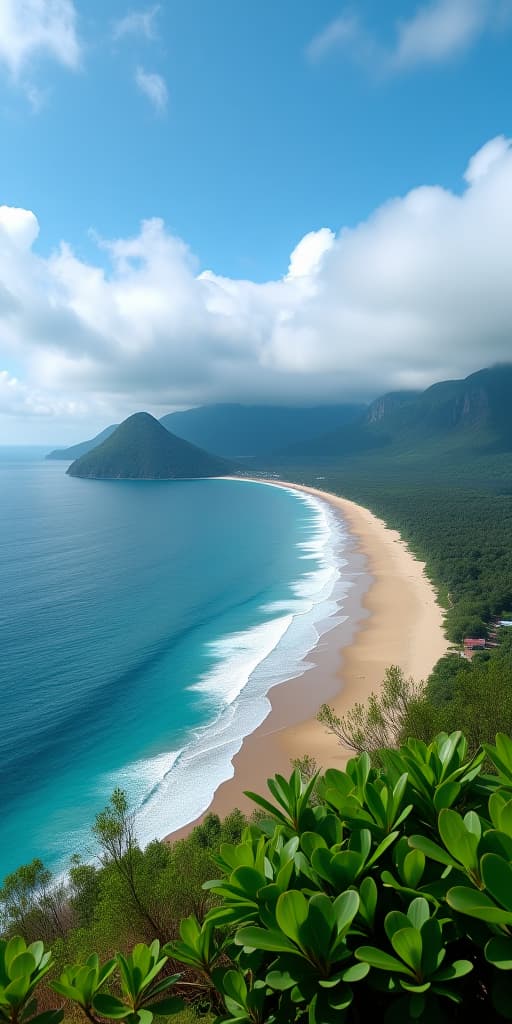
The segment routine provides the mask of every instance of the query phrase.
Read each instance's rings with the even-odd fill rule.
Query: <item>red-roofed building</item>
[[[486,644],[486,640],[483,638],[464,638],[464,647],[472,650],[475,649],[481,649],[485,648]]]

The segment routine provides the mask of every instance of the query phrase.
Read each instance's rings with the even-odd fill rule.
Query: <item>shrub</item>
[[[65,969],[53,988],[58,995],[76,1004],[90,1021],[125,1020],[130,1024],[151,1024],[152,1015],[167,1016],[179,1010],[181,1001],[218,1011],[217,1021],[236,1024],[353,1024],[371,1018],[386,1022],[442,1022],[484,1017],[489,1021],[512,1020],[512,740],[503,733],[469,757],[467,741],[460,732],[439,734],[430,745],[412,738],[398,749],[382,749],[377,767],[366,752],[350,760],[345,771],[331,769],[306,781],[296,769],[288,780],[279,775],[269,781],[270,798],[250,793],[263,816],[244,830],[240,841],[223,843],[216,858],[220,877],[204,886],[217,900],[201,922],[192,915],[181,922],[180,937],[160,949],[158,941],[100,965],[97,956]],[[37,1018],[34,990],[51,963],[40,942],[28,947],[19,937],[0,945],[0,1019],[11,1024],[59,1024],[62,1007]],[[168,957],[185,967],[185,975],[170,974]]]
[[[376,771],[366,753],[350,760],[345,771],[331,770],[305,784],[296,770],[288,781],[279,775],[268,782],[272,800],[252,794],[267,819],[247,829],[238,845],[225,844],[218,859],[223,876],[209,886],[222,902],[210,911],[203,926],[184,921],[181,941],[166,948],[173,956],[195,966],[221,993],[226,1013],[222,1020],[242,1022],[316,1022],[363,1021],[369,1017],[390,1022],[460,1020],[476,1009],[490,1020],[512,1019],[512,741],[504,735],[469,759],[465,738],[457,732],[439,735],[430,745],[412,739],[399,750],[382,751],[383,767]],[[498,775],[483,774],[484,754],[492,761]],[[311,803],[313,788],[321,801]]]

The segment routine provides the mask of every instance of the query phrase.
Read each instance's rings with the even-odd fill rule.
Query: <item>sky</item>
[[[218,401],[306,404],[370,399],[389,390],[419,388],[512,358],[512,108],[512,0],[359,0],[353,4],[328,0],[163,0],[159,3],[117,0],[0,0],[0,443],[71,444],[142,408],[155,414]]]

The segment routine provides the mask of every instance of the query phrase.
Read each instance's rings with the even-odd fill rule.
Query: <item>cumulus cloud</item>
[[[151,102],[157,111],[162,112],[165,110],[168,102],[168,90],[165,80],[160,74],[152,72],[147,72],[140,66],[136,68],[135,78],[136,84],[140,90]]]
[[[150,8],[140,11],[133,11],[128,13],[123,17],[115,21],[113,25],[112,34],[114,39],[118,40],[127,36],[134,35],[138,37],[143,37],[149,40],[157,39],[156,21],[160,8],[160,3]]]
[[[73,0],[0,0],[0,62],[6,66],[13,76],[17,77],[35,56],[44,56],[49,57],[74,70],[80,63],[80,47],[76,27],[77,17]]]
[[[29,250],[39,233],[39,225],[36,216],[30,211],[23,209],[2,205],[0,208],[0,232],[13,244],[17,247]]]
[[[307,234],[293,249],[287,270],[279,280],[260,283],[223,277],[201,266],[184,241],[172,235],[160,219],[146,220],[133,238],[99,241],[103,256],[96,264],[83,262],[66,243],[45,259],[32,248],[39,227],[32,212],[0,208],[0,332],[4,370],[23,366],[15,385],[4,379],[3,394],[61,416],[59,402],[83,416],[105,410],[105,423],[140,407],[161,413],[173,407],[216,401],[271,401],[316,402],[371,397],[390,389],[427,386],[434,381],[467,374],[483,366],[512,358],[510,327],[512,320],[512,154],[511,141],[501,136],[488,142],[468,162],[461,194],[426,184],[377,208],[366,221],[335,234],[327,227]]]
[[[331,21],[315,35],[306,48],[306,56],[315,63],[335,52],[344,52],[378,73],[390,73],[407,70],[422,64],[442,62],[470,47],[486,31],[496,29],[501,31],[510,26],[510,20],[503,0],[431,0],[417,6],[409,17],[395,20],[394,42],[386,46],[368,29],[361,17],[353,13],[346,13]]]

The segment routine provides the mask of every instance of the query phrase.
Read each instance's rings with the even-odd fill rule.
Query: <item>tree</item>
[[[336,737],[341,745],[359,753],[365,751],[374,753],[385,747],[395,747],[399,744],[405,720],[411,704],[422,696],[423,684],[416,684],[412,678],[406,679],[401,669],[397,666],[391,666],[386,671],[380,694],[371,693],[366,704],[358,702],[342,717],[338,716],[333,708],[327,704],[323,704],[317,717],[319,722]]]
[[[130,812],[125,792],[117,787],[113,792],[109,804],[96,817],[92,830],[100,846],[100,861],[105,866],[112,864],[125,883],[132,906],[149,925],[154,935],[164,942],[164,937],[142,894],[138,879],[137,865],[140,860],[141,852],[136,841],[134,822],[134,815]]]
[[[43,934],[46,939],[51,939],[58,935],[65,935],[64,916],[66,897],[63,887],[54,885],[52,874],[38,857],[28,864],[24,865],[6,876],[0,889],[0,903],[4,930],[16,929],[27,941],[32,934]]]

